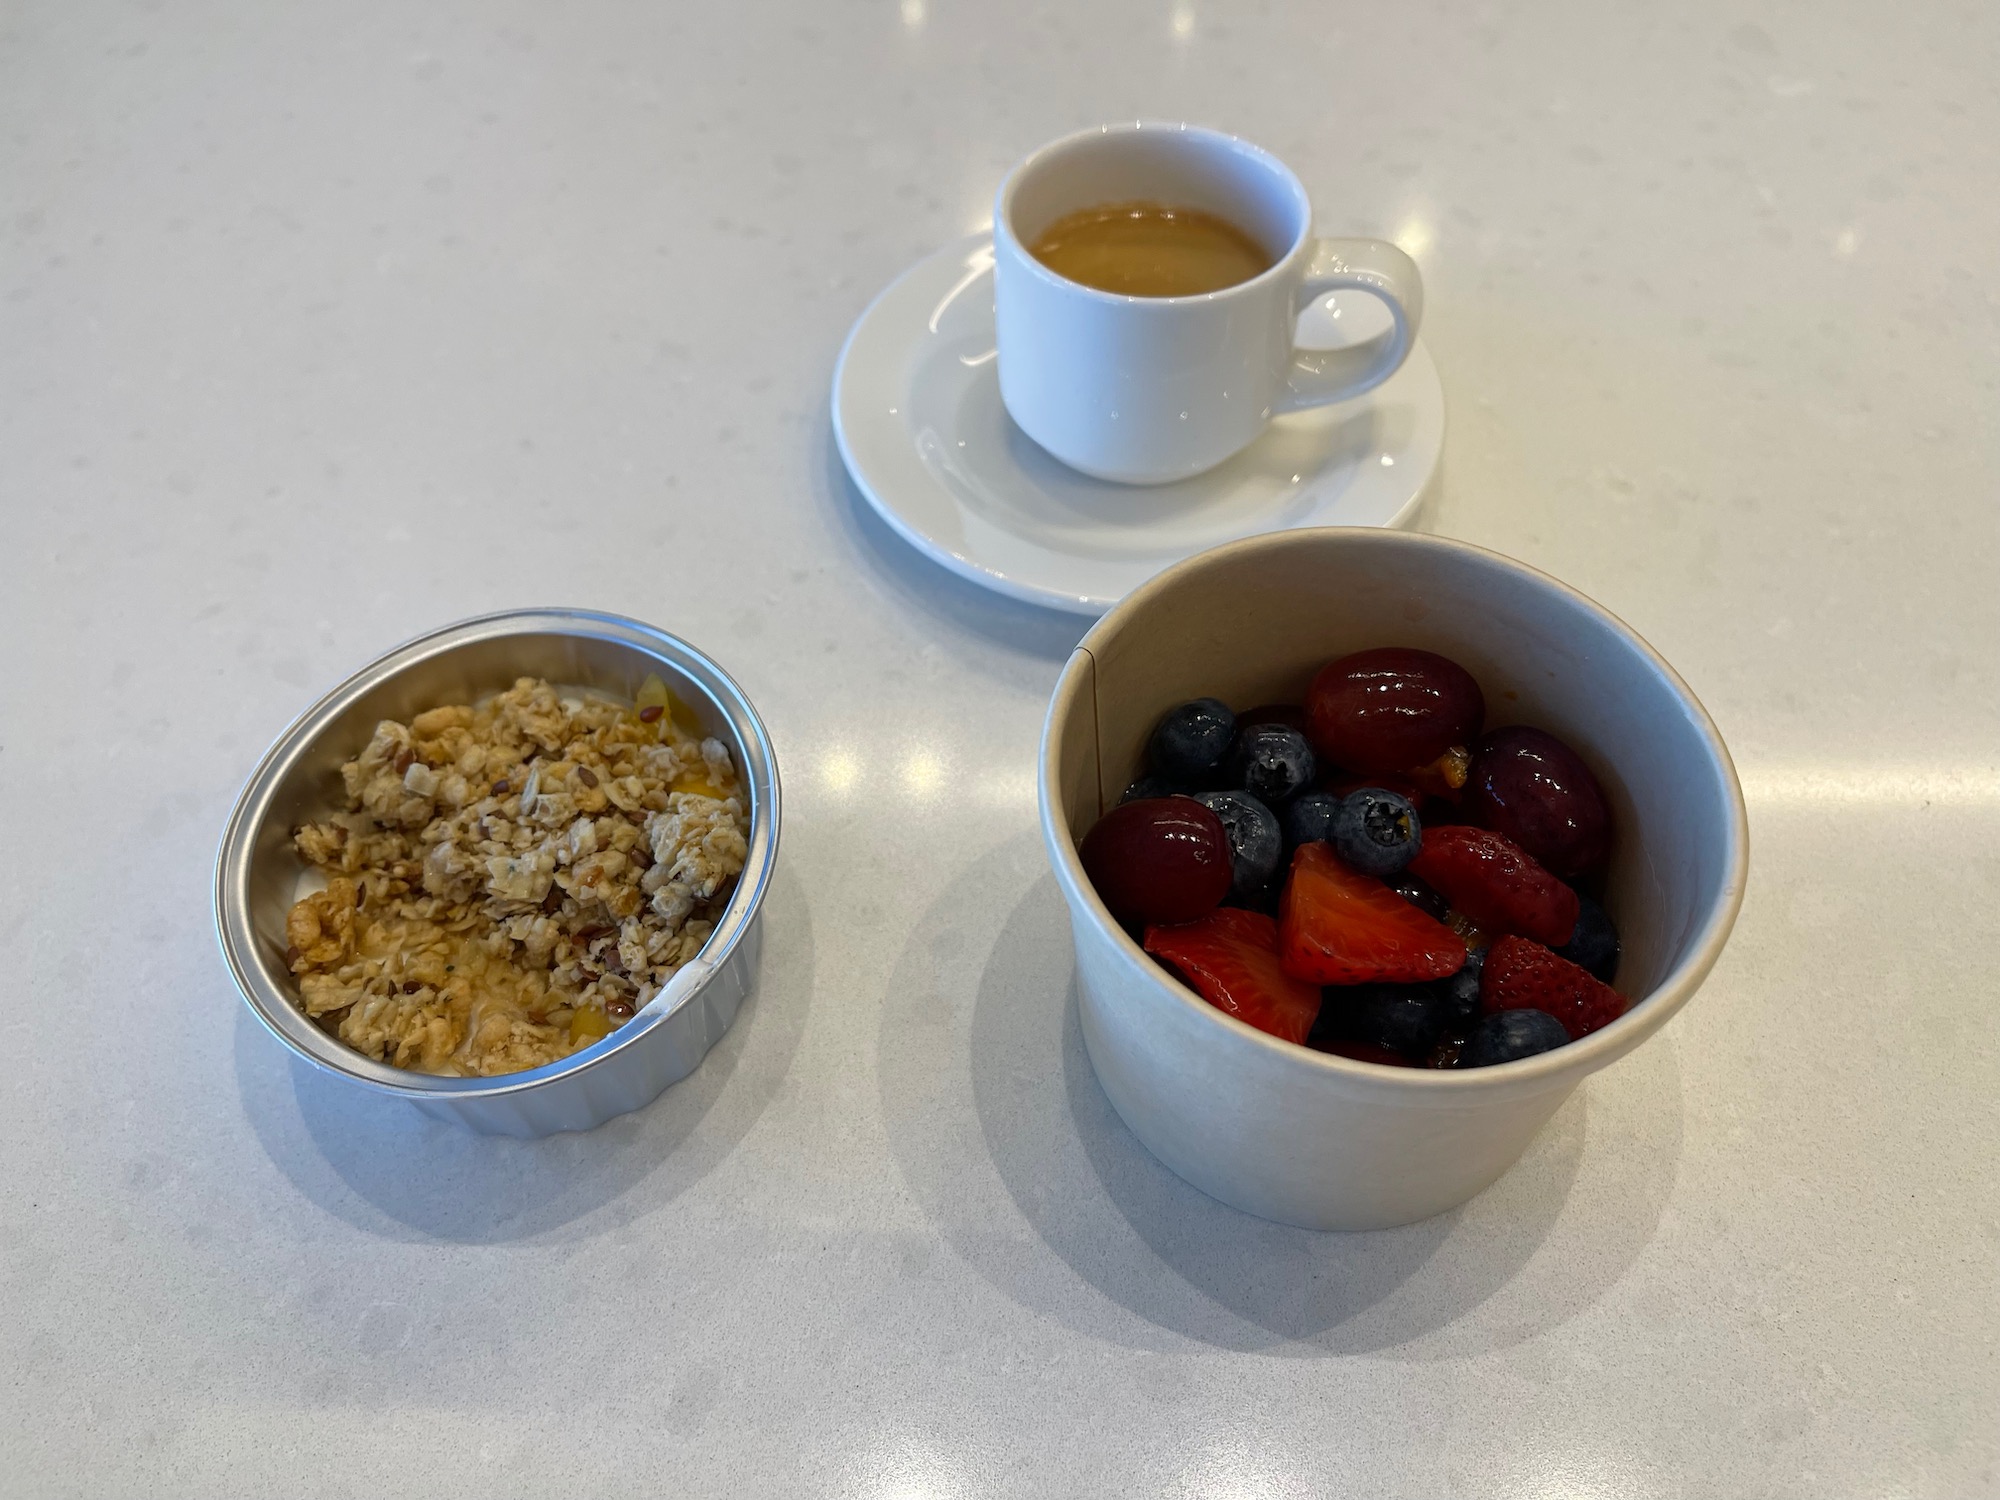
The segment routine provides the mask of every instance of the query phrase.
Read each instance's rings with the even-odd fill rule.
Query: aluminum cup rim
[[[643,1009],[625,1026],[583,1051],[541,1068],[487,1078],[436,1077],[374,1062],[336,1042],[336,1055],[322,1055],[301,1044],[273,1017],[271,1007],[297,1007],[256,956],[245,885],[250,839],[266,817],[281,771],[315,743],[326,722],[362,693],[425,658],[485,639],[548,634],[608,639],[659,653],[660,659],[698,678],[745,740],[745,784],[765,795],[753,799],[749,852],[736,891],[699,959],[713,972],[725,965],[752,929],[775,870],[781,824],[781,788],[775,751],[761,717],[734,678],[705,653],[679,636],[626,615],[578,608],[535,607],[494,611],[458,620],[414,636],[369,661],[296,716],[260,757],[237,797],[218,848],[213,881],[213,909],[218,945],[244,1002],[262,1025],[294,1054],[325,1072],[385,1094],[416,1100],[486,1101],[532,1091],[576,1076],[616,1055],[697,1000],[707,978],[687,990],[670,1010]]]

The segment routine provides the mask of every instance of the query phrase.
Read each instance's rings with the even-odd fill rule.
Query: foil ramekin
[[[647,1104],[693,1069],[727,1030],[754,983],[761,946],[758,912],[775,868],[780,832],[780,783],[767,729],[738,685],[708,657],[675,636],[629,618],[577,610],[529,608],[478,617],[420,636],[369,664],[312,706],[277,739],[248,780],[224,831],[215,873],[215,917],[220,947],[246,1003],[270,1033],[314,1066],[364,1091],[408,1100],[426,1113],[481,1132],[526,1137],[589,1129]],[[304,1014],[285,957],[285,923],[304,865],[291,846],[293,828],[341,809],[339,766],[362,750],[380,719],[403,720],[441,704],[473,702],[528,676],[630,699],[648,674],[657,674],[731,750],[751,799],[748,853],[737,887],[703,950],[625,1025],[581,1052],[543,1068],[488,1078],[436,1077],[373,1061],[323,1030]]]

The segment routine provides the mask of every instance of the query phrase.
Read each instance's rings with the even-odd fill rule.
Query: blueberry
[[[1484,1018],[1473,1031],[1461,1055],[1461,1066],[1470,1067],[1490,1066],[1523,1058],[1566,1045],[1570,1037],[1561,1022],[1546,1012],[1529,1009],[1515,1009],[1497,1012]]]
[[[1149,769],[1158,776],[1192,786],[1213,786],[1219,781],[1222,764],[1235,734],[1235,717],[1223,703],[1210,697],[1186,703],[1168,713],[1157,726],[1149,744]]]
[[[1446,921],[1450,908],[1447,899],[1421,878],[1405,870],[1386,882],[1397,894],[1439,922]]]
[[[1569,942],[1554,950],[1558,955],[1583,968],[1605,983],[1611,983],[1617,971],[1621,950],[1617,928],[1601,904],[1587,895],[1579,895],[1580,915]]]
[[[1283,724],[1263,723],[1242,728],[1236,737],[1227,762],[1230,783],[1250,793],[1274,808],[1286,803],[1312,783],[1315,766],[1314,756],[1303,734]]]
[[[1480,1018],[1480,978],[1486,953],[1484,949],[1470,950],[1466,962],[1457,973],[1430,983],[1429,987],[1438,998],[1443,1020],[1440,1038],[1425,1059],[1431,1068],[1451,1068],[1461,1066],[1461,1057],[1471,1031]]]
[[[1307,731],[1307,720],[1304,707],[1293,704],[1265,704],[1247,711],[1237,716],[1239,728],[1268,723],[1277,724],[1292,728],[1303,734]]]
[[[1320,1012],[1307,1042],[1324,1050],[1322,1042],[1356,1041],[1386,1048],[1411,1059],[1427,1057],[1447,1031],[1447,1002],[1432,984],[1369,983],[1325,988]]]
[[[1196,799],[1211,809],[1223,824],[1231,845],[1233,870],[1231,898],[1240,903],[1254,906],[1274,881],[1282,853],[1282,841],[1277,818],[1265,805],[1245,792],[1231,790],[1196,794]]]
[[[1421,826],[1412,803],[1402,796],[1379,788],[1361,788],[1347,797],[1333,823],[1332,842],[1338,857],[1359,872],[1385,879],[1402,872],[1421,849]]]
[[[1462,1056],[1466,1043],[1465,1034],[1447,1032],[1425,1061],[1426,1067],[1445,1071],[1462,1066]]]
[[[1120,798],[1120,805],[1134,801],[1154,799],[1171,796],[1181,792],[1183,788],[1161,776],[1150,775],[1139,778],[1130,784]]]
[[[1486,950],[1476,949],[1469,952],[1466,963],[1457,973],[1432,983],[1445,1006],[1447,1032],[1465,1033],[1480,1015],[1480,982]]]
[[[1333,793],[1311,792],[1296,797],[1281,808],[1279,814],[1285,847],[1288,852],[1306,843],[1330,839],[1334,820],[1344,800]]]

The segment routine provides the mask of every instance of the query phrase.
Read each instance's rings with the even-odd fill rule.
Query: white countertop
[[[27,1495],[507,1494],[1951,1496],[2000,1492],[2000,1059],[1992,977],[2000,886],[2000,425],[2000,12],[1988,4],[1339,6],[1142,0],[1032,9],[916,0],[745,5],[25,0],[0,13],[0,818],[0,942],[12,1076],[0,1102],[0,1491]],[[1685,1014],[1570,1100],[1519,1168],[1463,1211],[1391,1234],[1318,1236],[1235,1216],[1167,1176],[1110,1114],[1076,1039],[1065,920],[1035,832],[1031,757],[1048,691],[1083,622],[992,600],[917,559],[862,508],[835,459],[825,411],[833,355],[864,302],[917,255],[978,226],[1005,165],[1059,131],[1140,114],[1232,127],[1295,164],[1330,230],[1391,235],[1420,257],[1451,419],[1438,529],[1502,549],[1571,580],[1647,634],[1704,697],[1737,755],[1752,807],[1753,883],[1729,952]],[[693,638],[742,680],[776,737],[789,803],[761,992],[701,1071],[648,1110],[583,1137],[489,1141],[358,1096],[292,1063],[239,1004],[210,932],[209,866],[231,800],[266,743],[316,694],[394,642],[460,615],[539,602],[628,612]]]

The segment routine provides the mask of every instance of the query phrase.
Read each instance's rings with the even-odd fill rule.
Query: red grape
[[[1355,653],[1328,664],[1314,678],[1307,697],[1308,734],[1314,751],[1325,760],[1357,772],[1406,771],[1431,764],[1454,745],[1471,743],[1483,720],[1484,700],[1478,684],[1461,666],[1440,655],[1416,649],[1389,647]]]
[[[1556,876],[1568,879],[1597,870],[1608,856],[1612,830],[1611,809],[1596,777],[1575,752],[1552,734],[1527,726],[1508,726],[1489,733],[1476,745],[1463,800],[1465,815],[1475,824],[1505,835]]]
[[[1215,908],[1230,891],[1232,880],[1231,844],[1221,820],[1208,807],[1186,796],[1134,800],[1109,810],[1090,830],[1079,849],[1082,864],[1101,900],[1122,923],[1169,924],[1192,921]]]

